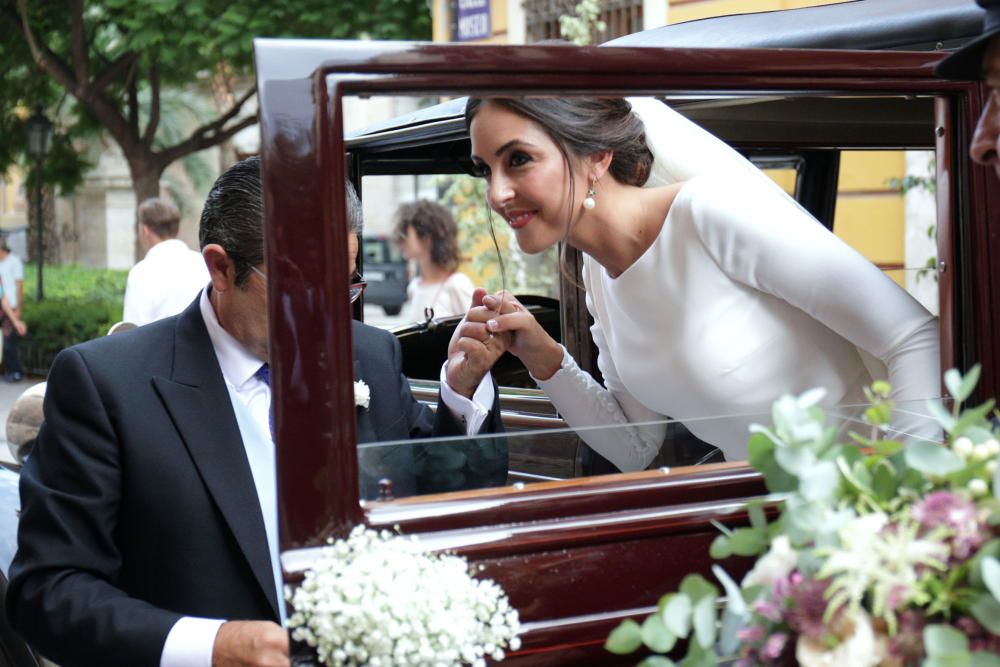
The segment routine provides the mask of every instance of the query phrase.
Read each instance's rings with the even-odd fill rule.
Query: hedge
[[[25,275],[23,316],[29,331],[19,346],[22,364],[28,374],[46,375],[53,359],[62,348],[106,334],[111,325],[121,320],[123,300],[127,271],[81,267],[76,265],[44,267],[44,301],[35,301],[35,287],[36,275],[34,265],[25,265]]]

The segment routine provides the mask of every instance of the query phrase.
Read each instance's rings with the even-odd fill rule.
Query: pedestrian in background
[[[142,202],[138,208],[140,243],[146,252],[145,257],[130,270],[125,293],[123,320],[140,326],[181,312],[189,305],[210,279],[201,254],[188,248],[184,242],[176,238],[179,230],[180,214],[176,206],[163,199],[151,198]]]
[[[17,382],[22,379],[23,373],[19,358],[18,341],[25,331],[22,321],[22,311],[24,270],[22,260],[9,248],[5,234],[0,237],[0,287],[14,315],[13,319],[8,315],[5,308],[1,326],[3,334],[3,355],[5,366],[4,379],[8,382]]]
[[[417,262],[419,273],[410,282],[407,289],[407,304],[403,319],[418,322],[430,317],[446,317],[465,313],[471,302],[474,286],[470,278],[457,269],[461,259],[458,242],[458,225],[449,211],[437,203],[427,200],[421,200],[401,205],[396,214],[395,237],[406,260]]]

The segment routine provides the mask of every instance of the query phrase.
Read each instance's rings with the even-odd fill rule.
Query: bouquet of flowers
[[[486,657],[502,661],[505,646],[515,651],[520,647],[518,614],[500,587],[492,581],[472,578],[467,561],[457,556],[425,553],[416,540],[357,526],[346,539],[331,541],[298,588],[285,591],[295,610],[289,621],[293,639],[315,648],[321,664],[340,666],[396,667],[433,667],[469,665],[484,667]]]
[[[863,415],[871,430],[867,436],[850,433],[851,442],[838,442],[836,429],[826,426],[819,402],[821,390],[778,400],[773,407],[774,428],[754,427],[749,444],[749,463],[762,474],[780,514],[770,523],[764,503],[749,506],[750,526],[732,530],[723,526],[709,553],[716,560],[734,555],[758,557],[755,564],[739,585],[717,564],[712,569],[725,591],[725,607],[716,604],[720,589],[699,575],[686,577],[678,592],[662,597],[657,611],[642,622],[625,621],[609,635],[605,648],[617,654],[631,653],[644,644],[656,654],[668,654],[680,638],[689,640],[682,666],[709,666],[728,656],[740,666],[762,665],[922,667],[1000,667],[1000,477],[995,423],[990,421],[994,401],[962,411],[962,404],[971,394],[980,374],[977,366],[964,378],[955,369],[945,374],[945,383],[955,402],[951,410],[936,402],[928,407],[946,435],[946,445],[927,442],[903,444],[885,437],[892,405],[887,383],[877,381],[866,393],[871,404]],[[642,667],[662,667],[676,664],[662,655],[653,655],[642,662]]]

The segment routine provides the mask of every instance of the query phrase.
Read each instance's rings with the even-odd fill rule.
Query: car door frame
[[[944,367],[984,362],[981,394],[995,394],[997,371],[993,327],[998,280],[988,272],[989,212],[997,210],[997,187],[965,154],[964,147],[983,98],[979,84],[936,80],[932,70],[939,54],[757,50],[569,48],[561,46],[493,47],[256,40],[268,254],[272,379],[274,386],[282,563],[287,581],[294,585],[327,537],[341,535],[358,523],[420,535],[427,548],[451,549],[476,562],[483,574],[501,582],[526,621],[522,649],[511,656],[513,664],[617,664],[600,648],[608,630],[622,619],[647,611],[689,571],[708,572],[707,549],[716,532],[711,522],[745,523],[748,498],[770,502],[760,476],[744,464],[721,464],[677,471],[653,471],[407,499],[364,506],[359,504],[349,303],[343,299],[347,270],[343,183],[345,171],[342,96],[420,92],[503,92],[645,94],[666,90],[785,90],[876,93],[882,91],[937,95],[939,219]],[[573,320],[579,323],[583,304],[577,304]]]

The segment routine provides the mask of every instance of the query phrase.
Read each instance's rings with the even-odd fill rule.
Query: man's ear
[[[202,250],[202,254],[211,279],[213,289],[222,292],[229,290],[235,287],[236,280],[235,265],[224,248],[217,244],[208,244]]]

